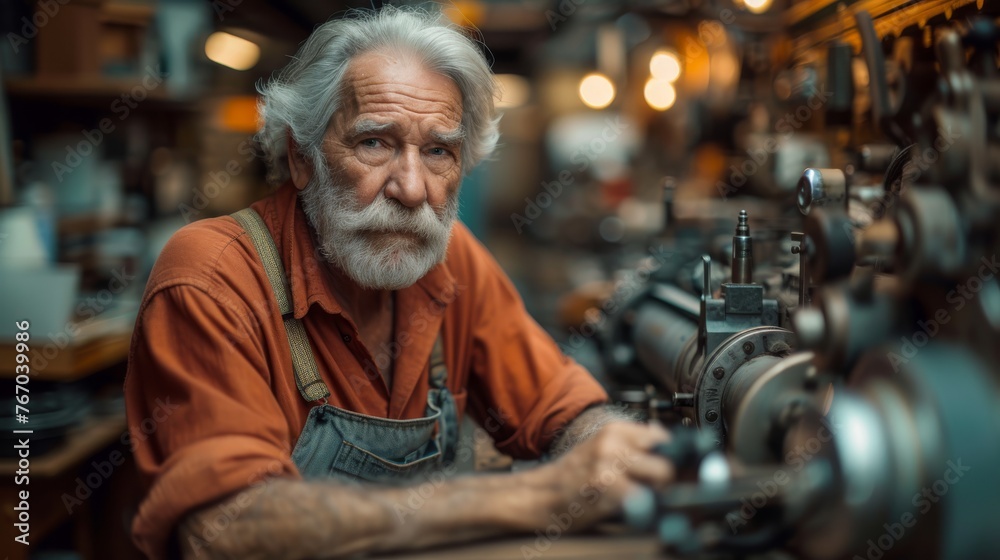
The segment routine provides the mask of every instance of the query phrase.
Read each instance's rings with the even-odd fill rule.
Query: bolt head
[[[720,380],[725,376],[725,372],[724,368],[720,367],[718,367],[713,370],[713,375],[715,379]]]
[[[816,168],[806,168],[797,185],[797,205],[800,211],[804,215],[808,215],[812,207],[822,205],[826,200],[826,195],[822,172]]]
[[[742,345],[743,351],[747,354],[751,354],[755,349],[755,345],[751,342],[747,341]]]
[[[718,418],[719,414],[716,410],[709,410],[706,414],[706,420],[710,422],[714,422],[719,419]]]

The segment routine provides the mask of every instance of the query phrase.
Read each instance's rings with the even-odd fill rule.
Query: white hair
[[[460,150],[463,175],[494,151],[499,137],[498,126],[499,121],[494,104],[496,88],[490,68],[477,43],[440,15],[417,9],[388,6],[378,11],[352,11],[344,18],[329,21],[319,26],[301,46],[292,61],[267,83],[257,85],[261,97],[258,106],[262,126],[257,135],[272,182],[281,182],[289,178],[287,134],[291,134],[304,157],[314,161],[322,158],[322,141],[330,120],[340,106],[345,86],[344,77],[350,61],[358,55],[382,49],[391,49],[414,54],[431,70],[449,78],[457,85],[462,97],[462,129],[465,136]]]

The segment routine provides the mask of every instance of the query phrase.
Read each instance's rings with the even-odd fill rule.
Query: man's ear
[[[299,146],[295,141],[290,130],[287,133],[287,157],[291,180],[297,189],[302,190],[307,186],[312,177],[313,171],[313,167],[311,163],[301,152]]]

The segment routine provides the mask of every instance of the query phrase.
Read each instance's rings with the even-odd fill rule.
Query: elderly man
[[[462,175],[492,151],[498,138],[492,75],[476,44],[432,15],[392,8],[325,23],[304,43],[290,64],[262,89],[260,138],[273,174],[282,184],[274,194],[233,216],[199,221],[180,230],[164,249],[150,277],[133,339],[126,394],[137,464],[151,486],[134,521],[135,543],[153,559],[180,552],[189,557],[250,558],[317,558],[419,547],[505,533],[542,531],[560,514],[581,529],[620,510],[624,494],[640,485],[665,485],[672,476],[671,465],[648,451],[668,437],[661,428],[627,423],[603,406],[607,396],[584,369],[567,358],[528,315],[512,285],[485,249],[455,219]],[[466,412],[488,429],[500,450],[520,459],[553,453],[558,459],[516,474],[447,477],[458,450],[457,421]],[[136,428],[164,401],[177,409],[149,434]],[[424,485],[419,504],[401,480]]]

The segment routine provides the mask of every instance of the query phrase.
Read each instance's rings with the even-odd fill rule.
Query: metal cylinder
[[[797,189],[797,202],[800,212],[804,215],[808,215],[813,208],[833,204],[843,204],[847,195],[847,183],[845,175],[840,169],[818,168],[807,168],[799,181]]]
[[[749,233],[748,220],[748,216],[746,210],[741,210],[740,212],[735,234],[733,237],[732,252],[732,282],[739,284],[748,284],[753,282],[752,274],[753,270],[753,261],[752,238]]]
[[[799,457],[808,452],[810,461],[825,461],[836,466],[837,480],[820,507],[800,520],[796,533],[797,551],[804,560],[829,560],[850,557],[893,535],[892,547],[885,547],[883,560],[928,559],[973,559],[993,557],[1000,543],[993,510],[1000,499],[1000,484],[992,467],[1000,463],[1000,447],[994,427],[1000,425],[1000,411],[996,408],[997,386],[990,365],[968,350],[934,340],[920,350],[920,359],[898,363],[893,357],[903,355],[904,344],[894,343],[873,348],[857,363],[846,386],[839,386],[828,401],[825,416],[807,415],[786,435],[782,457]],[[916,518],[915,528],[887,534],[886,524]]]
[[[695,321],[661,303],[652,300],[637,307],[633,332],[636,355],[639,362],[662,387],[671,392],[680,391],[678,378],[682,371],[681,363],[685,354],[686,345],[697,344],[698,327]]]
[[[852,365],[864,351],[872,345],[891,338],[896,327],[907,315],[906,307],[897,298],[882,292],[855,295],[845,290],[826,288],[817,292],[813,300],[813,307],[799,310],[793,316],[793,323],[799,336],[798,341],[801,348],[815,351],[817,364],[829,368],[843,368]]]
[[[784,354],[793,348],[794,336],[791,331],[774,326],[761,326],[747,329],[728,338],[697,366],[694,391],[696,399],[693,415],[699,427],[711,433],[720,446],[727,439],[725,425],[731,408],[736,409],[742,397],[753,378],[759,377],[779,361]],[[735,382],[733,389],[728,387]]]
[[[851,45],[833,40],[828,48],[827,55],[827,76],[825,90],[833,93],[827,102],[825,120],[828,125],[845,126],[850,126],[852,122],[855,93],[852,67],[853,57],[853,51]]]
[[[734,422],[736,412],[740,409],[743,399],[748,395],[751,385],[771,368],[780,362],[782,358],[777,356],[764,354],[757,357],[738,368],[732,375],[723,392],[722,408],[723,416],[727,429],[731,431],[735,428]]]
[[[888,166],[899,149],[895,144],[887,143],[882,144],[866,144],[861,146],[859,150],[860,156],[859,160],[860,166],[864,171],[883,173]]]

